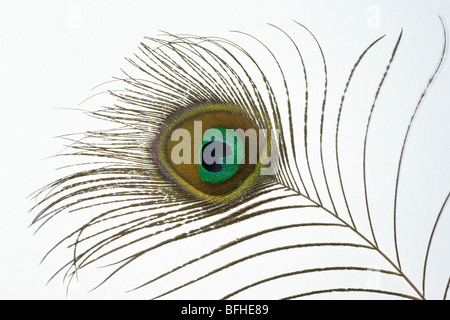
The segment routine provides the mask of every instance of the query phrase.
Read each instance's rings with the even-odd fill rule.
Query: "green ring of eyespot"
[[[233,130],[227,132],[227,128],[223,127],[214,127],[205,131],[203,136],[201,145],[198,151],[199,153],[199,159],[203,159],[203,155],[202,153],[204,146],[211,143],[211,142],[218,141],[230,147],[232,151],[230,155],[225,156],[219,159],[217,159],[222,167],[220,171],[213,172],[206,169],[203,165],[202,160],[199,166],[199,176],[202,181],[214,184],[222,182],[227,180],[234,176],[238,170],[240,164],[244,158],[244,145],[240,137],[235,134]]]

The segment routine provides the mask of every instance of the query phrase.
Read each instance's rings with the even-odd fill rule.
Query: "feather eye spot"
[[[151,147],[152,157],[162,174],[188,192],[209,200],[224,201],[242,193],[256,182],[260,174],[261,162],[267,152],[265,142],[267,138],[258,118],[249,114],[246,110],[237,106],[224,104],[208,104],[187,108],[172,115],[161,126],[160,134],[155,137]]]

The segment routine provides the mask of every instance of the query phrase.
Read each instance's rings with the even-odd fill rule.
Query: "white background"
[[[299,21],[309,27],[320,39],[329,58],[330,73],[341,81],[345,80],[355,59],[370,42],[387,33],[387,38],[380,52],[381,65],[385,65],[400,30],[404,28],[404,45],[399,51],[399,63],[392,72],[391,91],[381,98],[388,102],[391,93],[390,110],[397,110],[386,118],[395,127],[397,118],[408,119],[438,61],[442,46],[442,32],[438,15],[450,24],[450,6],[448,0],[414,1],[202,1],[2,1],[0,5],[0,91],[1,111],[0,122],[1,138],[0,197],[1,201],[0,248],[0,299],[65,299],[65,287],[58,279],[46,287],[46,281],[55,269],[55,264],[49,263],[39,264],[40,259],[61,234],[55,225],[34,236],[34,228],[29,226],[33,218],[28,212],[34,202],[27,197],[35,190],[59,176],[55,169],[55,160],[43,160],[62,150],[62,142],[54,137],[63,134],[81,131],[90,125],[87,119],[75,112],[61,109],[74,108],[89,95],[92,88],[118,74],[118,69],[126,64],[123,58],[133,53],[144,36],[158,36],[161,30],[177,33],[190,33],[207,36],[229,36],[228,30],[240,30],[263,36],[268,22],[287,28],[293,28],[292,19]],[[449,172],[449,95],[450,65],[446,62],[431,90],[415,124],[418,132],[425,132],[424,136],[411,136],[411,148],[419,155],[411,170],[405,188],[410,191],[414,200],[404,212],[409,211],[417,223],[406,226],[404,231],[414,240],[416,228],[429,208],[431,217],[424,222],[428,235],[440,205],[448,192]],[[448,270],[449,262],[448,212],[443,215],[441,238],[442,252],[434,263],[436,270]],[[81,285],[68,298],[122,298],[122,292],[85,293],[89,290]],[[401,244],[406,256],[423,255],[424,237],[418,253],[408,241]],[[427,172],[428,179],[421,180],[419,188],[414,188],[416,172]],[[442,292],[442,280],[435,283],[437,292]],[[398,130],[404,132],[406,122],[402,121]],[[374,12],[380,12],[379,19],[372,21]],[[344,88],[342,81],[337,89]]]

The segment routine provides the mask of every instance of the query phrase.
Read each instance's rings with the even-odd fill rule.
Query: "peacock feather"
[[[69,253],[68,259],[52,277],[62,276],[70,284],[85,271],[102,265],[96,288],[102,287],[122,274],[132,273],[139,279],[125,283],[128,290],[142,291],[150,298],[250,298],[291,299],[336,293],[351,298],[355,293],[372,296],[414,299],[427,299],[427,264],[435,233],[448,199],[448,193],[440,206],[440,211],[426,213],[437,217],[428,240],[421,281],[413,280],[405,269],[397,230],[403,165],[414,120],[444,60],[447,48],[446,30],[442,20],[443,46],[436,69],[432,70],[410,118],[398,155],[391,218],[383,223],[392,227],[392,234],[380,233],[374,220],[374,196],[370,186],[371,137],[379,99],[402,44],[403,30],[396,36],[386,59],[378,53],[385,66],[382,73],[370,76],[378,81],[373,94],[364,99],[370,103],[365,124],[351,122],[352,110],[346,108],[355,78],[368,56],[375,57],[376,49],[385,44],[388,37],[382,36],[362,46],[344,84],[330,83],[326,52],[313,32],[299,22],[292,22],[297,32],[309,37],[314,46],[305,46],[284,29],[271,25],[285,44],[281,53],[258,38],[238,31],[243,44],[223,38],[168,34],[143,41],[120,76],[96,88],[100,91],[87,100],[99,99],[101,107],[86,113],[102,122],[103,129],[62,137],[69,143],[63,155],[68,159],[70,173],[40,189],[36,194],[35,217],[33,223],[40,229],[56,219],[68,218],[74,230],[57,243],[44,258],[59,249]],[[348,134],[356,124],[364,128],[358,139],[358,156],[350,161],[344,152],[350,147]],[[329,91],[341,89],[340,101],[330,101]],[[442,298],[446,299],[450,279],[442,284]],[[310,67],[312,51],[321,69]],[[314,98],[314,91],[321,87],[320,99]]]

